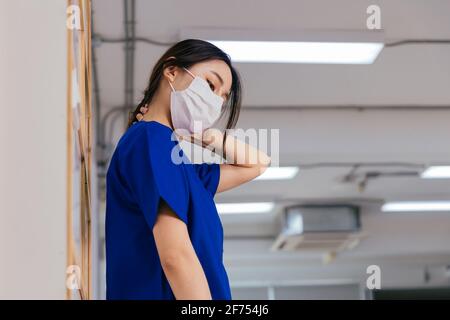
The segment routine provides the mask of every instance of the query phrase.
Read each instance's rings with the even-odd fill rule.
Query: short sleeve
[[[178,144],[171,140],[171,133],[165,128],[151,128],[150,125],[144,128],[145,132],[138,143],[133,143],[133,147],[129,151],[127,156],[121,166],[128,172],[127,178],[130,183],[135,199],[149,226],[152,230],[156,220],[160,201],[162,198],[178,217],[188,225],[189,191],[185,169],[181,164],[177,164],[171,159],[172,152],[183,152],[173,148],[181,150]]]
[[[220,164],[216,163],[202,163],[200,164],[193,164],[196,172],[203,184],[206,190],[210,192],[213,197],[217,190],[220,179]]]

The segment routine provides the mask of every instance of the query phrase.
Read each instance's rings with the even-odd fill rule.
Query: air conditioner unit
[[[307,204],[287,207],[283,213],[282,224],[282,229],[271,248],[272,251],[284,251],[305,250],[322,251],[328,254],[335,254],[340,251],[351,249],[358,245],[361,239],[366,236],[361,230],[360,215],[360,211],[359,206],[343,204]]]

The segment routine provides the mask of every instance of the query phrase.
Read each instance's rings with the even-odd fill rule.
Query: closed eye
[[[215,92],[215,87],[213,83],[209,80],[207,80],[208,85],[209,84],[212,91]],[[222,98],[224,99],[224,101],[228,100],[228,95],[225,94]]]
[[[211,81],[207,80],[208,84],[209,84],[212,91],[214,92],[215,90],[215,88]]]

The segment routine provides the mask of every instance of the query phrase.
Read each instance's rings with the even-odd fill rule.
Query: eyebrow
[[[218,73],[213,70],[210,70],[219,80],[222,86],[224,83],[224,82],[222,78]],[[230,92],[226,93],[227,100],[229,98]]]

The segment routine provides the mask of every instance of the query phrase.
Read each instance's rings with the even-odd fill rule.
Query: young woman
[[[106,259],[107,299],[231,299],[228,277],[223,265],[223,229],[213,198],[215,194],[235,187],[253,179],[262,173],[270,162],[270,158],[264,153],[212,127],[220,116],[227,115],[226,129],[233,128],[237,122],[241,101],[241,86],[238,74],[231,64],[229,56],[211,43],[195,39],[188,39],[175,44],[165,52],[155,65],[142,101],[131,115],[127,130],[118,143],[111,159],[107,174],[106,213]],[[212,150],[227,159],[223,164],[211,163],[193,164],[187,159],[179,145],[179,139],[186,139]],[[204,126],[199,130],[194,121]],[[184,161],[175,161],[180,156]]]

